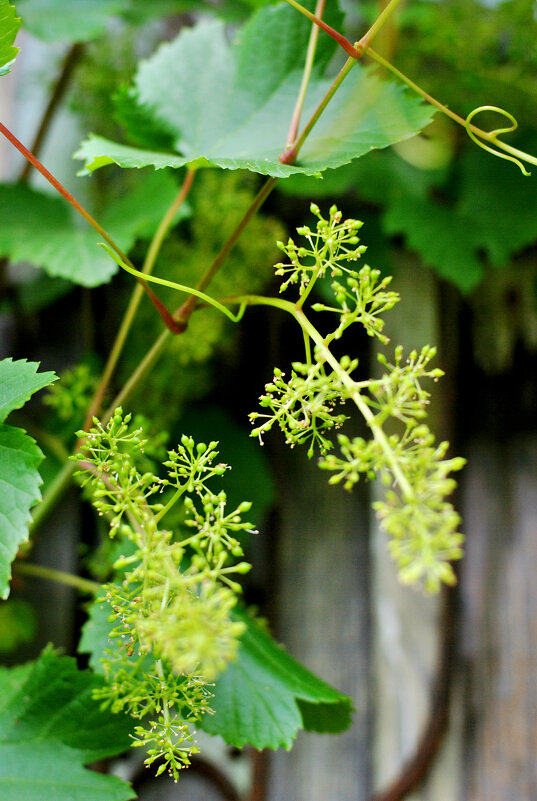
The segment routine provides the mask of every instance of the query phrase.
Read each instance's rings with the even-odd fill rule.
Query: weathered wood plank
[[[537,566],[537,438],[531,437],[503,444],[487,442],[476,442],[470,451],[464,511],[467,540],[467,554],[462,583],[465,616],[464,621],[463,652],[467,668],[466,706],[465,776],[463,797],[471,801],[507,801],[537,798],[537,591],[535,579]]]
[[[367,795],[369,781],[369,737],[368,663],[369,647],[367,511],[360,493],[346,494],[339,488],[327,485],[327,475],[306,459],[305,452],[298,450],[282,452],[277,464],[277,472],[282,494],[281,536],[279,550],[278,613],[279,619],[278,634],[294,656],[327,681],[353,697],[356,709],[354,726],[347,732],[337,736],[302,733],[290,753],[278,752],[271,762],[269,796],[270,801],[289,799],[296,801],[359,801]]]

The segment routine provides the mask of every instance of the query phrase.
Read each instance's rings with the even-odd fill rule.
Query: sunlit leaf
[[[225,26],[219,21],[204,21],[193,29],[183,30],[173,42],[163,44],[152,58],[141,63],[135,81],[135,94],[140,105],[167,131],[176,134],[172,152],[159,150],[157,144],[147,149],[125,146],[94,135],[83,143],[76,156],[84,161],[89,172],[112,162],[124,167],[179,167],[186,164],[192,167],[216,166],[227,169],[246,169],[266,175],[285,177],[298,172],[312,174],[347,163],[375,148],[382,148],[412,136],[430,121],[432,112],[398,85],[382,81],[372,70],[356,65],[315,127],[294,166],[279,163],[279,156],[285,146],[288,129],[302,77],[303,55],[310,24],[290,6],[266,6],[242,27],[230,46]],[[312,76],[302,118],[307,120],[329,88],[331,80],[322,76],[328,54],[323,36],[320,55]]]

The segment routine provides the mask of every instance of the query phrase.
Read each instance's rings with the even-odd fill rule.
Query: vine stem
[[[481,129],[471,123],[441,103],[423,89],[411,79],[370,47],[367,47],[367,55],[391,72],[425,100],[454,121],[480,138],[490,142],[507,153],[516,158],[537,166],[537,158],[505,143],[501,140],[497,139],[494,133],[488,132]]]
[[[97,594],[103,588],[99,583],[62,571],[57,570],[53,568],[22,561],[17,561],[14,566],[17,573],[41,578],[48,580],[78,589],[80,592],[93,595]]]
[[[247,210],[209,267],[204,273],[196,286],[196,290],[202,292],[208,285],[229,254],[250,221],[273,189],[277,182],[278,178],[269,178],[263,185]],[[101,420],[104,424],[109,420],[117,406],[121,406],[141,382],[159,358],[172,335],[169,330],[164,330],[159,336],[151,348],[146,354],[123,387],[113,400]],[[187,328],[188,321],[196,306],[197,300],[196,295],[191,295],[188,299],[173,315],[177,325],[181,326],[183,331]]]
[[[375,21],[363,37],[359,41],[356,47],[361,48],[362,54],[369,46],[372,41],[400,3],[402,0],[390,0],[381,12]]]
[[[100,381],[87,413],[83,426],[84,430],[88,430],[94,417],[98,414],[101,404],[122,351],[143,295],[143,289],[140,283],[137,283],[134,289],[111,350]],[[186,173],[185,179],[177,195],[163,217],[155,233],[148,249],[140,275],[150,275],[153,269],[165,237],[168,232],[179,209],[187,198],[193,183],[196,171],[189,169]]]
[[[159,358],[171,336],[169,330],[165,329],[156,340],[153,345],[140,362],[120,391],[115,397],[104,414],[100,418],[103,425],[107,423],[118,406],[122,406],[125,401],[140,383]]]
[[[205,301],[205,303],[214,307],[229,318],[233,322],[237,322],[243,317],[244,308],[240,309],[237,315],[233,314],[230,310],[215,299],[203,292],[191,287],[166,279],[155,276],[147,276],[147,280],[194,296],[199,299]],[[103,243],[97,243],[103,247],[122,269],[139,278],[145,274],[133,268],[121,261],[107,245]]]
[[[333,38],[351,58],[359,57],[355,48],[349,40],[332,27],[326,23],[318,16],[303,6],[296,0],[286,0],[286,2],[302,14],[307,17],[320,28]]]
[[[334,39],[347,54],[351,58],[356,60],[362,57],[366,49],[402,0],[390,0],[378,16],[373,24],[359,41],[353,44],[340,33],[326,23],[316,14],[311,12],[296,0],[285,0],[288,4],[307,17],[321,29]]]
[[[4,124],[0,122],[0,131],[10,142],[43,176],[58,192],[106,241],[123,261],[130,263],[128,258],[101,225],[97,221],[52,174],[37,158],[29,149],[24,146]],[[180,333],[177,324],[164,305],[142,279],[136,279],[141,282],[143,289],[148,295],[167,327],[174,333]]]
[[[401,801],[408,796],[410,792],[420,785],[430,772],[448,728],[450,713],[450,702],[457,651],[457,610],[458,602],[457,585],[444,588],[444,598],[440,624],[440,640],[436,671],[433,683],[428,717],[413,753],[404,763],[395,779],[385,788],[367,797],[366,801]]]
[[[294,145],[286,149],[279,158],[280,162],[286,164],[293,164],[295,161],[305,141],[337,90],[356,63],[356,57],[349,57],[334,80],[307,123]]]
[[[392,449],[383,430],[375,421],[375,416],[356,387],[355,382],[341,366],[325,343],[323,338],[301,310],[295,310],[293,315],[301,327],[306,330],[312,340],[318,347],[323,356],[331,366],[341,382],[346,386],[350,393],[351,398],[363,416],[380,446],[384,452],[403,495],[408,500],[413,498],[414,494],[411,486],[399,465]]]

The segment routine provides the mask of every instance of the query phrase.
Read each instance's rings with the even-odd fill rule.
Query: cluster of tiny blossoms
[[[286,280],[281,283],[280,292],[285,291],[290,285],[299,283],[299,290],[302,295],[312,280],[328,275],[334,278],[348,272],[343,263],[358,260],[367,248],[359,243],[357,232],[364,223],[353,219],[343,220],[341,212],[334,206],[331,207],[328,220],[324,219],[317,205],[311,204],[310,209],[317,218],[315,230],[305,225],[297,229],[297,233],[306,239],[309,246],[297,246],[291,237],[286,244],[278,242],[277,247],[284,252],[290,262],[275,264],[276,276],[287,276]]]
[[[96,694],[115,711],[124,710],[138,720],[147,719],[135,728],[133,743],[147,749],[146,765],[161,760],[160,771],[168,770],[174,779],[197,750],[192,725],[210,710],[210,683],[235,655],[244,625],[231,617],[241,587],[231,576],[249,571],[249,563],[235,560],[244,555],[237,534],[253,527],[241,518],[251,507],[246,501],[229,513],[224,492],[213,493],[206,482],[225,473],[227,466],[217,461],[217,442],[196,444],[192,438],[184,435],[176,449],[168,452],[165,478],[138,469],[144,450],[143,430],[132,427],[130,417],[118,409],[105,427],[97,419],[90,432],[78,432],[84,441],[77,459],[83,469],[79,474],[82,484],[89,488],[94,506],[109,524],[110,535],[120,537],[124,552],[113,565],[119,579],[106,585],[102,601],[110,607],[110,646],[103,661],[107,682]],[[179,534],[166,530],[160,521],[178,502],[183,506],[184,526]]]
[[[422,584],[427,591],[437,591],[442,582],[452,583],[454,576],[450,561],[461,557],[462,535],[457,531],[460,520],[448,499],[456,484],[449,474],[462,468],[464,459],[445,459],[448,443],[437,444],[425,421],[430,393],[421,385],[424,379],[438,380],[443,371],[429,366],[436,349],[427,346],[404,357],[402,347],[396,347],[393,363],[383,354],[378,356],[383,374],[378,378],[356,379],[358,360],[349,356],[336,358],[329,347],[351,326],[358,323],[368,335],[387,345],[382,315],[399,301],[398,294],[388,289],[391,280],[365,264],[357,271],[348,264],[359,259],[365,251],[357,235],[361,222],[344,219],[334,205],[325,220],[316,204],[310,210],[318,218],[314,232],[307,225],[296,230],[306,241],[298,246],[291,238],[286,245],[278,243],[290,261],[276,265],[276,274],[285,277],[281,290],[298,283],[299,299],[291,312],[303,330],[306,347],[306,362],[294,362],[289,380],[278,367],[259,402],[265,411],[251,413],[252,435],[260,438],[275,425],[280,427],[288,444],[309,443],[309,457],[317,449],[321,455],[320,467],[331,472],[330,483],[341,483],[350,490],[361,477],[380,478],[386,487],[384,499],[374,504],[377,514],[390,538],[390,550],[399,567],[401,581]],[[329,334],[322,336],[303,307],[318,278],[330,275],[333,302],[316,302],[311,305],[312,312],[331,312],[336,318],[336,325]],[[346,417],[337,407],[351,401],[364,417],[371,437],[350,437],[338,431]]]

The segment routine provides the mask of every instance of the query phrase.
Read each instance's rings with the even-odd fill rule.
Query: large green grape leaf
[[[242,637],[238,657],[216,680],[211,706],[216,714],[202,718],[200,725],[208,733],[221,735],[227,742],[237,747],[250,744],[259,749],[284,747],[289,749],[298,731],[303,728],[311,731],[336,733],[345,730],[350,725],[352,708],[351,700],[308,671],[279,646],[245,615],[240,614],[248,629]]]
[[[59,656],[48,648],[34,664],[12,669],[0,668],[0,798],[4,801],[106,801],[126,801],[136,796],[130,786],[118,778],[87,770],[83,765],[120,753],[129,747],[129,722],[122,716],[103,711],[92,697],[92,689],[103,680],[86,671],[79,671],[73,658]]]
[[[0,76],[7,74],[10,70],[11,65],[19,50],[14,44],[16,36],[21,24],[21,20],[16,15],[14,6],[10,4],[9,0],[0,0]]]
[[[42,482],[37,469],[44,456],[32,438],[21,429],[8,425],[3,422],[10,412],[24,405],[33,393],[55,381],[56,377],[52,372],[36,373],[38,364],[22,360],[14,362],[9,358],[0,362],[0,596],[5,599],[9,594],[9,583],[11,576],[11,565],[21,543],[27,540],[30,510],[41,498],[39,486]]]
[[[108,281],[118,268],[114,261],[95,244],[103,238],[61,199],[35,190],[24,184],[0,185],[1,224],[0,229],[0,253],[10,258],[12,262],[27,261],[45,270],[49,275],[65,278],[82,285],[92,287]],[[113,203],[100,217],[100,222],[124,251],[128,251],[138,237],[150,237],[178,191],[176,182],[167,174],[148,173],[133,191]],[[186,216],[189,207],[183,206],[180,210],[180,216]]]
[[[297,173],[316,174],[325,169],[338,167],[376,148],[383,148],[413,135],[427,125],[432,111],[398,85],[380,80],[373,70],[356,65],[336,94],[307,141],[295,166],[280,164],[278,157],[285,145],[288,128],[300,85],[307,32],[302,16],[288,5],[265,6],[241,29],[230,46],[224,25],[217,21],[206,21],[191,29],[182,31],[174,41],[162,45],[153,57],[140,65],[135,81],[135,93],[139,103],[165,129],[175,133],[174,152],[125,146],[99,137],[91,137],[82,144],[76,156],[84,161],[87,172],[111,163],[124,167],[216,166],[228,169],[245,169],[282,178]],[[326,62],[325,51],[321,49],[321,55],[312,75],[302,119],[308,119],[332,82],[321,75]]]

